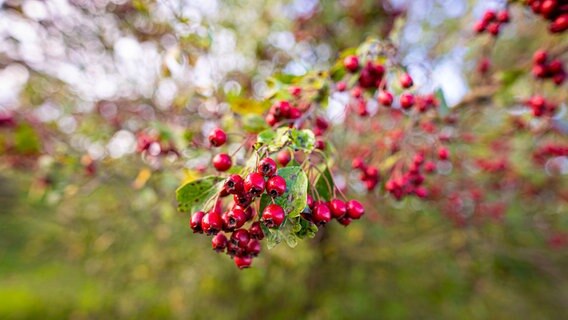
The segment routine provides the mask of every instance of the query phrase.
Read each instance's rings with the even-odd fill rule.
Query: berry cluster
[[[499,35],[502,24],[508,23],[510,21],[509,12],[506,10],[499,11],[498,13],[492,10],[487,10],[484,14],[481,20],[477,21],[474,25],[474,31],[479,34],[486,32],[486,31],[493,36],[496,37]]]
[[[425,161],[425,157],[424,152],[419,152],[414,155],[412,160],[407,167],[405,171],[399,170],[394,173],[385,184],[385,188],[395,199],[400,200],[405,196],[410,195],[414,195],[420,198],[426,198],[428,195],[428,190],[423,185],[425,178],[422,172],[431,173],[436,170],[436,164],[431,161]],[[449,151],[444,147],[440,147],[438,150],[438,158],[441,160],[448,160],[449,156]]]
[[[568,3],[564,0],[527,0],[526,4],[531,7],[532,11],[536,14],[540,15],[544,18],[550,21],[549,28],[550,33],[561,33],[568,30]]]
[[[547,51],[543,50],[537,50],[533,56],[533,62],[532,73],[536,78],[541,79],[552,79],[555,84],[559,86],[563,84],[566,79],[567,74],[562,63],[559,59],[549,59]]]
[[[526,105],[531,108],[532,112],[535,117],[548,116],[553,116],[557,109],[557,105],[547,100],[541,96],[535,95],[526,101]]]
[[[374,190],[378,183],[380,179],[380,175],[379,171],[377,167],[371,165],[367,165],[361,157],[355,157],[352,162],[352,168],[360,171],[360,179],[365,185],[368,191]]]
[[[275,126],[280,122],[286,120],[295,120],[301,117],[302,112],[299,108],[292,106],[289,101],[283,100],[275,103],[270,109],[268,113],[265,118],[266,123],[270,126]]]
[[[250,173],[244,178],[237,174],[230,175],[225,181],[219,195],[222,198],[233,194],[233,204],[231,209],[222,213],[221,201],[217,200],[216,205],[208,214],[200,211],[193,214],[190,221],[190,226],[195,233],[204,233],[208,235],[215,235],[212,240],[213,249],[218,252],[224,252],[232,257],[237,267],[242,269],[250,266],[253,258],[259,254],[261,249],[260,241],[265,236],[259,223],[263,223],[267,228],[277,228],[284,222],[285,216],[284,208],[276,204],[270,204],[264,208],[259,220],[253,222],[248,228],[244,228],[245,224],[254,220],[256,216],[255,211],[251,205],[255,199],[265,193],[273,198],[280,196],[286,192],[286,183],[285,179],[276,174],[277,165],[275,161],[270,158],[264,158],[259,163],[255,172]],[[232,233],[228,238],[224,233]]]
[[[307,208],[302,213],[302,217],[307,220],[310,221],[319,226],[329,223],[332,219],[336,219],[342,225],[347,226],[354,220],[358,220],[364,215],[365,211],[363,206],[358,200],[350,200],[346,202],[336,198],[333,199],[328,202],[322,201],[314,201],[312,196],[308,195],[307,200]]]
[[[537,164],[544,165],[549,158],[554,157],[564,157],[568,156],[568,145],[556,144],[552,143],[548,143],[534,151],[533,155],[533,159]]]

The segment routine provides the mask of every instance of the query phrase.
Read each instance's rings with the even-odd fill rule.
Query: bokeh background
[[[564,319],[568,314],[568,259],[566,235],[556,231],[568,229],[567,202],[550,204],[545,195],[528,205],[508,196],[506,211],[491,223],[458,226],[432,206],[414,199],[400,203],[377,196],[368,201],[368,217],[346,228],[333,223],[312,240],[302,242],[294,249],[281,245],[257,258],[252,269],[239,271],[226,256],[214,254],[208,238],[194,236],[187,226],[188,215],[176,211],[175,190],[183,180],[196,175],[195,169],[208,163],[211,155],[192,149],[162,157],[143,157],[136,153],[136,133],[149,128],[165,137],[183,131],[190,136],[204,134],[231,109],[225,98],[234,92],[260,100],[268,90],[266,79],[275,72],[299,74],[331,66],[341,50],[356,46],[370,37],[390,36],[398,46],[402,60],[424,92],[441,87],[450,106],[457,105],[480,80],[473,71],[479,57],[487,52],[487,39],[472,38],[471,25],[488,8],[502,8],[503,1],[427,0],[342,0],[338,1],[298,0],[133,0],[0,0],[0,121],[7,126],[0,128],[0,319],[180,318],[204,319]],[[537,47],[567,44],[566,37],[549,36],[539,19],[521,9],[512,11],[514,22],[491,49],[493,64],[508,72],[501,75],[515,83],[499,96],[500,101],[510,101],[529,90],[530,79],[518,76]],[[558,189],[566,186],[568,159],[561,159],[559,171],[542,170],[529,173],[536,181],[555,176]],[[480,124],[474,128],[486,133],[493,123]],[[474,152],[488,152],[481,147],[472,146]],[[480,119],[495,119],[490,111]]]

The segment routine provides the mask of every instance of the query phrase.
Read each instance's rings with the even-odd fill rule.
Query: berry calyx
[[[243,192],[244,188],[244,181],[242,177],[237,174],[233,174],[229,176],[225,182],[224,186],[224,190],[225,190],[230,194],[240,194]]]
[[[263,223],[269,228],[276,228],[280,226],[283,222],[285,217],[285,213],[282,207],[276,204],[270,204],[264,209],[262,215],[262,219]]]
[[[274,175],[277,169],[277,165],[275,161],[273,159],[269,158],[263,158],[259,163],[256,171],[267,177],[270,177]]]
[[[275,197],[280,196],[286,192],[286,183],[285,179],[280,176],[276,175],[275,175],[268,180],[266,184],[266,189],[267,193],[272,197]]]
[[[254,173],[250,173],[245,179],[244,184],[244,191],[254,197],[258,196],[264,192],[265,186],[265,179],[262,173],[255,172]]]
[[[250,239],[250,237],[249,232],[245,229],[238,229],[232,233],[230,241],[241,248],[245,248],[248,243]]]
[[[252,224],[249,230],[249,233],[252,239],[262,240],[264,237],[264,233],[262,230],[260,223],[257,221]]]
[[[238,228],[242,227],[247,220],[247,215],[244,210],[241,209],[237,207],[235,207],[227,212],[222,216],[224,229],[227,231],[231,231],[237,228]]]
[[[211,145],[215,147],[217,147],[221,146],[225,143],[227,139],[227,135],[226,134],[223,130],[219,128],[215,128],[210,134],[208,138]]]
[[[212,161],[213,165],[217,171],[222,172],[224,172],[230,169],[232,165],[232,161],[231,157],[227,154],[226,153],[222,153],[214,156]]]

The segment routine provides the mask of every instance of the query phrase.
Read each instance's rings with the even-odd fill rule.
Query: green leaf
[[[308,179],[304,171],[298,166],[280,168],[277,173],[286,180],[287,190],[282,196],[275,198],[275,202],[281,206],[282,206],[288,217],[298,217],[302,211],[306,207],[307,199],[307,195]]]
[[[299,130],[295,129],[291,129],[290,134],[290,139],[291,143],[290,147],[296,150],[300,150],[308,152],[312,152],[315,146],[315,135],[312,130],[307,129]]]
[[[269,144],[273,143],[276,138],[277,135],[275,131],[271,129],[268,129],[261,132],[257,135],[257,143],[264,144],[268,145]]]
[[[319,200],[330,201],[332,197],[334,191],[333,178],[328,166],[327,165],[325,169],[317,178],[315,184],[315,188],[320,198]]]
[[[193,212],[199,210],[207,211],[213,204],[211,200],[221,189],[224,178],[217,176],[209,176],[189,182],[179,187],[176,191],[176,198],[178,202],[178,210],[184,212]]]
[[[248,114],[250,115],[245,115],[243,118],[243,129],[248,132],[251,133],[258,133],[263,131],[264,130],[268,129],[268,126],[265,121],[264,118],[259,115],[253,114]]]
[[[438,110],[439,115],[443,118],[449,114],[449,108],[446,100],[442,90],[440,89],[442,88],[438,88],[435,92],[435,95],[438,100],[440,103]]]

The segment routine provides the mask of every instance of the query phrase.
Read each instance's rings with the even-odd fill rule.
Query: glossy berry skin
[[[336,220],[342,225],[346,227],[347,226],[352,222],[352,219],[346,215],[345,216],[339,219]]]
[[[447,160],[449,157],[449,153],[448,149],[444,147],[440,147],[438,151],[438,156],[440,160]]]
[[[273,159],[269,158],[263,158],[259,163],[257,168],[257,172],[262,174],[264,176],[269,177],[273,176],[276,172],[277,168],[277,164],[276,163]]]
[[[231,168],[232,164],[232,160],[230,156],[229,155],[225,153],[221,153],[214,156],[212,161],[213,165],[217,171],[222,172],[224,172]]]
[[[275,175],[268,180],[266,184],[266,190],[268,194],[272,197],[276,197],[280,196],[286,192],[286,183],[285,179],[280,176],[276,175]]]
[[[264,192],[265,186],[265,180],[263,174],[256,172],[252,173],[251,173],[245,178],[244,187],[245,192],[255,197],[258,196]]]
[[[286,167],[291,160],[291,155],[290,151],[286,150],[282,150],[278,153],[277,158],[277,160],[281,167]]]
[[[403,73],[405,74],[401,75],[400,80],[401,86],[406,89],[407,89],[413,86],[413,80],[409,74],[407,73]]]
[[[215,128],[210,134],[208,138],[211,145],[215,147],[223,146],[222,145],[226,143],[227,138],[226,134],[222,129],[218,128]]]
[[[400,98],[400,104],[403,109],[409,109],[414,105],[415,101],[415,100],[413,95],[408,93],[403,93]]]
[[[261,227],[260,223],[257,221],[253,223],[249,229],[249,233],[252,239],[262,240],[264,238],[264,234]]]
[[[352,219],[358,219],[362,216],[364,215],[365,211],[363,206],[359,201],[355,200],[351,200],[347,202],[347,216]]]
[[[347,209],[345,202],[339,199],[332,199],[329,203],[329,207],[332,217],[338,219],[339,219],[346,215]]]
[[[222,216],[223,220],[223,222],[224,230],[229,231],[239,228],[243,226],[247,220],[247,216],[244,210],[241,209],[237,207],[235,207],[227,212]]]
[[[204,217],[205,213],[202,211],[197,211],[191,216],[190,221],[190,226],[193,231],[193,233],[203,233],[203,230],[201,225],[203,217]]]
[[[243,192],[244,188],[244,181],[242,177],[237,174],[233,174],[229,176],[225,182],[224,186],[224,190],[230,194],[240,194]]]
[[[253,200],[252,196],[249,195],[249,194],[243,193],[245,194],[235,194],[233,198],[234,199],[234,203],[242,208],[247,208],[249,207]]]
[[[220,233],[219,233],[213,237],[212,240],[212,249],[218,252],[223,252],[227,247],[227,242],[228,242],[227,238],[224,234]]]
[[[238,229],[232,233],[230,241],[234,244],[235,244],[241,248],[245,248],[248,243],[250,239],[250,235],[248,231],[244,229]]]
[[[217,234],[222,228],[223,226],[223,221],[220,215],[214,212],[210,212],[210,213],[205,214],[202,220],[202,228],[205,233],[209,235]]]
[[[251,239],[247,245],[246,251],[249,255],[254,257],[258,256],[261,250],[261,245],[259,241],[255,239]]]
[[[343,64],[346,69],[351,72],[356,72],[359,67],[359,62],[358,57],[354,55],[349,55],[351,56],[347,56],[343,61]]]
[[[319,225],[322,225],[328,223],[331,219],[332,218],[330,210],[327,204],[325,203],[319,203],[315,204],[314,209],[312,214],[312,218],[313,222]]]
[[[382,105],[388,107],[390,107],[392,104],[394,99],[392,93],[391,93],[388,91],[380,91],[378,95],[378,102]]]
[[[268,228],[276,228],[280,226],[283,222],[285,217],[285,213],[282,207],[276,204],[269,204],[263,211],[262,216],[262,220]]]
[[[235,256],[234,257],[234,262],[236,266],[240,269],[243,269],[248,268],[251,266],[253,258],[250,256],[243,256],[237,255]]]

